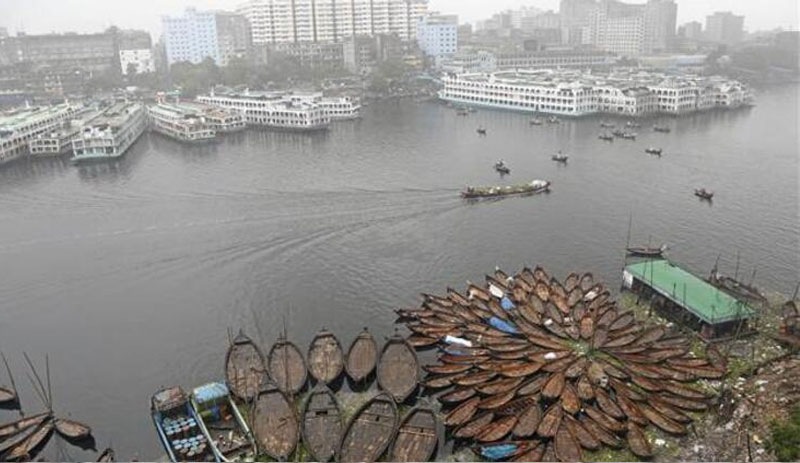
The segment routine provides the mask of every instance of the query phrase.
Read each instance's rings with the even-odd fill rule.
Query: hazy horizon
[[[112,25],[126,29],[146,29],[157,39],[161,32],[161,15],[177,15],[187,7],[192,6],[202,9],[217,9],[232,10],[243,0],[162,0],[154,3],[151,8],[142,8],[141,3],[132,1],[66,0],[10,0],[10,5],[4,7],[4,15],[0,20],[0,27],[5,27],[12,36],[20,31],[32,34],[55,32],[99,32]],[[751,0],[678,0],[678,25],[691,21],[705,22],[705,16],[719,10],[745,16],[745,29],[751,32],[779,28],[798,29],[798,6],[796,0],[771,0],[768,8]],[[559,0],[501,0],[489,3],[478,0],[429,0],[429,10],[459,15],[460,22],[474,22],[506,9],[531,6],[546,10],[558,10]],[[643,3],[639,0],[629,3]]]

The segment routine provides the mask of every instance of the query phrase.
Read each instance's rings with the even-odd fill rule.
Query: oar
[[[23,356],[31,369],[39,385],[41,392],[41,396],[44,400],[44,396],[46,389],[42,381],[26,352],[23,352]],[[52,411],[52,407],[48,406],[48,403],[45,399],[45,407]]]

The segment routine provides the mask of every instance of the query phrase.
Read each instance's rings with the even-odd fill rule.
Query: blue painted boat
[[[159,391],[151,397],[151,414],[159,439],[171,462],[184,461],[211,461],[220,462],[219,458],[211,445],[210,437],[204,427],[199,426],[200,420],[191,405],[187,395],[180,386],[174,386]]]
[[[508,297],[504,296],[501,300],[501,307],[506,311],[514,309],[516,307],[515,305]]]
[[[198,424],[209,437],[210,445],[219,461],[254,461],[257,454],[255,440],[248,426],[234,402],[228,389],[224,383],[213,382],[198,387],[193,390],[190,401],[195,413],[199,417]]]
[[[478,447],[478,452],[480,456],[486,459],[494,461],[505,460],[513,456],[519,450],[519,445],[515,443],[503,443],[505,444],[486,445]]]
[[[511,334],[518,334],[519,331],[515,324],[501,319],[493,315],[489,320],[489,324],[493,327],[501,331]]]

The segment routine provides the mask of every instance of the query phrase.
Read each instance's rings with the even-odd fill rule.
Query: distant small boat
[[[96,461],[99,462],[114,462],[116,461],[115,457],[115,453],[113,449],[114,448],[108,447],[103,450],[99,456]]]
[[[625,139],[634,140],[636,139],[637,134],[632,132],[624,132],[621,136],[621,138]]]
[[[476,132],[480,135],[486,135],[487,133],[486,129],[482,127],[480,127],[476,129]]]
[[[646,257],[661,257],[667,249],[667,245],[663,245],[659,247],[640,246],[642,247],[627,247],[626,249],[628,254],[633,256]]]
[[[656,148],[650,147],[645,149],[645,152],[649,154],[656,155],[660,157],[662,153],[662,149],[660,148]]]
[[[701,188],[699,189],[695,189],[694,192],[695,195],[704,200],[712,200],[714,195],[715,194],[711,191],[705,189],[705,188]]]
[[[559,152],[559,153],[552,156],[551,157],[552,160],[557,162],[566,164],[568,160],[568,155],[563,154]]]
[[[74,440],[80,440],[87,439],[91,434],[91,428],[88,426],[74,420],[60,418],[56,418],[54,422],[55,428],[59,435],[67,439]]]
[[[494,164],[494,168],[499,174],[504,175],[510,174],[510,168],[506,165],[504,161],[501,160]]]
[[[17,402],[18,398],[15,390],[1,386],[0,387],[0,404],[9,404]]]
[[[558,117],[554,116],[552,116],[548,118],[547,121],[549,124],[559,124],[561,121]]]
[[[600,139],[605,141],[609,141],[613,142],[614,141],[614,137],[613,135],[605,134],[601,134],[597,137]]]
[[[52,419],[48,419],[43,422],[30,434],[5,453],[1,454],[4,461],[17,461],[21,460],[32,461],[51,437],[54,427]]]
[[[469,199],[491,198],[515,195],[528,195],[550,191],[549,190],[551,183],[545,180],[535,180],[527,184],[523,184],[504,186],[478,187],[469,187],[461,193],[462,198]]]
[[[615,126],[615,124],[608,123],[604,121],[600,123],[600,127],[603,128],[609,128],[613,129]]]
[[[460,109],[456,111],[459,116],[465,116],[469,115],[469,111],[466,109]]]
[[[653,129],[655,130],[653,131],[664,133],[670,133],[671,129],[668,127],[664,126],[654,125]]]
[[[612,134],[616,137],[623,137],[625,134],[625,132],[619,129],[616,129],[612,131]]]
[[[633,121],[628,121],[626,124],[627,127],[632,128],[637,128],[641,127],[641,124],[638,123]]]
[[[542,125],[543,123],[543,122],[540,118],[536,117],[534,117],[529,121],[530,125],[537,125],[535,126]]]

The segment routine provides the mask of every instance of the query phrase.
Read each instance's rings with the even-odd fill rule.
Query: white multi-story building
[[[193,8],[187,8],[181,16],[163,16],[162,21],[167,59],[169,65],[179,62],[188,62],[196,64],[207,58],[213,59],[218,66],[226,66],[232,58],[245,58],[252,44],[251,39],[250,25],[244,16],[225,12],[205,11],[199,11]]]
[[[155,67],[152,50],[148,48],[146,49],[120,49],[119,56],[121,71],[123,75],[128,75],[130,70],[138,74],[155,72]]]
[[[446,56],[456,53],[458,44],[457,45],[458,15],[443,15],[436,13],[430,13],[420,18],[417,27],[417,42],[421,50],[427,55],[437,59]]]
[[[29,142],[40,135],[49,133],[59,128],[74,115],[78,108],[68,104],[62,104],[49,107],[26,108],[0,113],[0,164],[14,160],[28,153]]]
[[[416,35],[417,20],[427,11],[427,0],[248,0],[237,7],[236,11],[249,20],[254,44],[269,44],[293,42],[312,42],[339,41],[358,35],[395,34],[403,40],[413,39]]]
[[[559,70],[531,70],[487,73],[446,74],[443,78],[444,87],[439,93],[440,99],[460,105],[471,105],[513,110],[575,116],[597,113],[617,114],[634,117],[660,113],[678,115],[714,108],[733,108],[749,102],[751,98],[749,90],[743,83],[719,77],[704,77],[692,75],[670,76],[664,74],[636,71],[616,71],[608,73],[583,73],[579,71]]]

